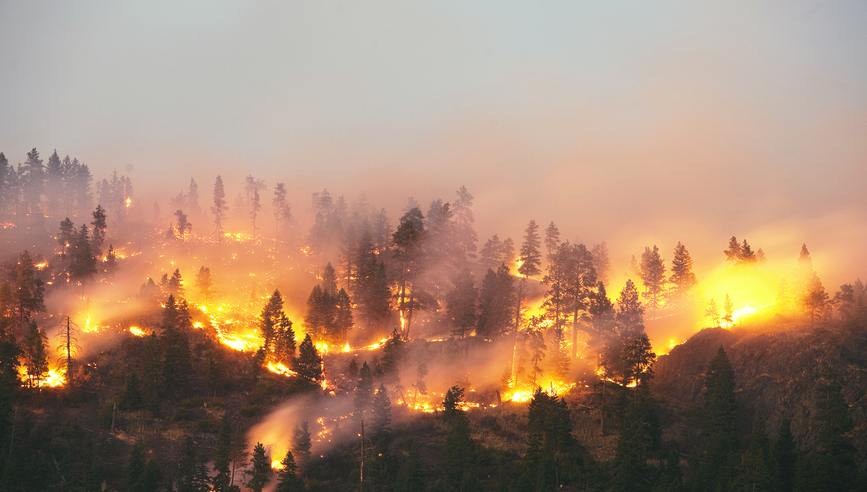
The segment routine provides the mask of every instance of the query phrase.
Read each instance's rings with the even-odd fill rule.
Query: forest
[[[16,167],[0,152],[0,490],[125,491],[591,491],[798,491],[867,490],[867,289],[858,278],[826,291],[806,244],[792,244],[789,258],[773,258],[741,237],[720,241],[714,273],[699,279],[685,238],[639,250],[626,262],[610,257],[608,243],[583,244],[552,222],[527,219],[524,229],[478,238],[473,194],[464,186],[426,207],[411,196],[399,212],[376,207],[360,189],[349,199],[326,190],[290,197],[284,182],[268,183],[251,175],[236,184],[211,175],[206,193],[185,177],[179,193],[150,203],[136,195],[131,178],[115,172],[99,181],[79,159],[53,154],[44,161],[35,147]]]

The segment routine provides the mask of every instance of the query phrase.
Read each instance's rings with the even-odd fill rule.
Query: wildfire
[[[48,263],[45,261],[42,262],[34,265],[37,269],[41,270],[47,267],[48,267]]]
[[[240,336],[219,331],[218,336],[220,342],[235,350],[239,351],[248,352],[257,350],[259,346],[259,342],[254,335]]]
[[[136,336],[141,337],[148,335],[145,331],[138,327],[130,327],[129,330],[130,333]]]
[[[64,372],[59,369],[48,369],[47,375],[40,380],[33,382],[39,387],[59,387],[66,384],[66,377]],[[18,370],[22,380],[27,380],[29,376],[26,368],[22,367]]]
[[[268,361],[267,367],[271,372],[282,375],[288,377],[297,375],[296,371],[293,371],[280,362]]]
[[[127,198],[125,202],[126,204],[126,208],[129,208],[131,204],[132,201],[131,198]]]

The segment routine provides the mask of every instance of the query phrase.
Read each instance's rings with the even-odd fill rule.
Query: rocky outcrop
[[[867,450],[867,333],[867,326],[850,326],[845,329],[830,325],[824,328],[810,329],[803,327],[779,331],[767,330],[759,332],[745,330],[705,329],[660,358],[655,365],[656,377],[653,383],[654,394],[664,407],[671,409],[675,415],[691,415],[691,409],[702,407],[704,371],[720,345],[724,347],[735,371],[737,394],[741,410],[740,422],[742,433],[747,434],[755,411],[761,410],[765,417],[768,434],[773,438],[784,415],[791,419],[793,433],[801,451],[810,451],[817,441],[819,428],[816,403],[816,389],[822,382],[824,374],[830,369],[841,375],[844,381],[843,394],[850,406],[850,413],[856,425],[851,438],[858,449]],[[686,418],[675,425],[690,425]]]

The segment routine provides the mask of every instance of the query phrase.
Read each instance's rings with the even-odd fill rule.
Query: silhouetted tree
[[[454,286],[446,297],[446,312],[454,327],[453,334],[463,339],[466,334],[468,334],[476,324],[476,301],[478,296],[478,292],[475,286],[475,281],[472,272],[469,268],[464,268],[457,274],[453,280]]]
[[[270,482],[270,461],[266,455],[263,444],[260,442],[254,447],[251,462],[251,468],[245,471],[249,478],[246,484],[251,492],[262,492],[264,486]]]
[[[666,282],[664,261],[660,256],[658,247],[654,245],[652,250],[647,246],[641,256],[641,261],[639,265],[639,274],[645,289],[642,296],[648,301],[652,311],[656,311],[662,304],[664,297],[664,291]]]

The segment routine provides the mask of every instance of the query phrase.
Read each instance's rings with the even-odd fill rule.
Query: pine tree
[[[729,295],[727,293],[726,295],[723,307],[724,314],[721,320],[723,325],[727,327],[733,326],[734,322],[733,311],[734,313],[734,307]]]
[[[471,438],[468,419],[456,406],[462,401],[463,389],[456,386],[448,390],[443,403],[445,408],[444,415],[449,425],[449,429],[446,434],[444,449],[444,477],[447,484],[458,490],[472,490],[478,487],[477,480],[474,473],[476,469],[477,453],[475,447],[475,443]]]
[[[372,414],[371,429],[372,435],[375,440],[387,439],[390,432],[391,412],[391,403],[384,385],[382,382],[373,397],[372,406]]]
[[[139,439],[135,444],[128,459],[125,471],[125,490],[132,492],[145,492],[145,487],[144,480],[145,476],[146,458],[145,449],[143,441]]]
[[[738,437],[736,416],[737,408],[734,392],[734,374],[725,350],[720,346],[716,355],[710,363],[705,375],[705,418],[702,431],[705,437],[705,448],[695,482],[696,485],[706,490],[726,490],[733,476],[737,461]]]
[[[317,382],[322,380],[322,359],[315,347],[309,333],[308,332],[299,347],[299,354],[295,362],[295,370],[299,375],[312,381]]]
[[[287,193],[284,183],[277,183],[274,190],[274,196],[272,203],[274,209],[275,223],[275,238],[279,239],[281,235],[280,230],[281,221],[284,221],[289,215],[289,207],[286,199]]]
[[[301,422],[295,429],[293,437],[293,443],[292,450],[298,458],[298,461],[301,466],[305,465],[309,461],[311,454],[311,445],[312,447],[311,436],[309,430],[308,422],[306,420]]]
[[[270,461],[266,455],[263,444],[260,442],[254,447],[251,462],[251,468],[245,471],[249,478],[246,485],[251,492],[262,492],[263,488],[270,482]]]
[[[76,236],[74,244],[70,252],[70,260],[69,275],[71,280],[77,281],[83,285],[97,270],[97,261],[92,251],[88,236],[88,230],[86,225],[83,223]]]
[[[676,306],[681,307],[686,307],[689,303],[690,293],[697,283],[696,275],[692,272],[693,262],[685,246],[679,242],[674,250],[674,256],[672,261],[670,281],[672,287],[670,296]]]
[[[736,475],[732,483],[732,490],[748,492],[758,490],[773,490],[774,486],[770,460],[770,443],[765,431],[765,425],[761,412],[757,412],[753,425],[749,448],[742,455],[741,462],[736,471]]]
[[[507,335],[510,330],[512,311],[515,301],[515,292],[513,284],[513,279],[508,268],[503,263],[496,272],[488,268],[479,293],[479,314],[477,318],[476,335],[486,340],[495,340]]]
[[[616,320],[619,332],[622,337],[632,336],[644,332],[643,317],[644,313],[644,309],[639,299],[639,294],[632,280],[628,280],[618,299],[618,311],[616,315]]]
[[[282,315],[284,315],[283,310],[284,302],[281,294],[279,290],[275,290],[260,315],[260,322],[259,327],[266,353],[272,353],[275,343],[275,330],[280,324]]]
[[[608,282],[608,274],[610,270],[610,263],[608,247],[605,241],[593,246],[592,251],[594,269],[596,272],[597,280],[607,284]]]
[[[819,411],[818,419],[820,426],[818,445],[812,451],[804,464],[804,469],[799,475],[795,490],[801,491],[818,490],[833,490],[837,491],[862,490],[866,479],[856,465],[858,452],[848,435],[854,427],[853,421],[849,413],[849,406],[842,394],[842,378],[836,373],[829,371],[823,374],[822,380],[816,389],[816,405]]]
[[[106,213],[100,204],[97,207],[92,214],[93,218],[91,225],[93,225],[93,232],[91,240],[91,250],[93,254],[97,258],[101,256],[102,251],[101,249],[106,237],[106,231],[107,227],[106,220]]]
[[[143,409],[145,405],[145,401],[141,386],[140,380],[136,372],[132,371],[129,376],[126,384],[124,392],[120,400],[120,409],[128,411],[135,411]]]
[[[221,176],[218,175],[215,181],[213,193],[213,201],[214,205],[211,207],[211,211],[214,216],[215,231],[219,242],[222,242],[223,230],[223,221],[225,218],[228,207],[225,198],[225,192],[223,182]]]
[[[348,331],[351,330],[354,324],[351,307],[351,300],[345,289],[341,288],[338,293],[336,301],[337,311],[335,321],[336,332],[345,343],[348,338]]]
[[[465,186],[461,186],[456,192],[457,198],[454,202],[453,212],[454,214],[454,230],[455,246],[459,253],[461,258],[476,258],[475,253],[477,249],[476,243],[478,238],[473,226],[475,221],[474,213],[471,208],[473,204],[474,197],[467,190]]]
[[[714,299],[711,299],[705,312],[705,316],[711,319],[712,327],[716,328],[720,326],[721,318],[719,313],[719,309]]]
[[[741,250],[740,245],[737,240],[735,236],[732,236],[729,243],[728,249],[724,250],[724,254],[726,255],[726,259],[727,263],[737,264],[741,255]]]
[[[9,273],[9,286],[11,290],[11,311],[13,315],[17,333],[22,335],[31,315],[46,310],[43,297],[44,289],[42,280],[38,278],[34,262],[29,252],[26,250],[20,254],[19,259]]]
[[[177,218],[177,230],[178,236],[182,241],[186,238],[187,234],[191,232],[192,228],[192,224],[188,220],[188,216],[179,208],[174,214]]]
[[[187,437],[182,446],[181,451],[181,455],[175,475],[177,482],[177,492],[199,492],[195,485],[196,467],[197,463],[196,454],[196,447],[191,437]]]
[[[502,252],[502,244],[498,236],[495,234],[485,243],[480,251],[480,260],[483,267],[491,269],[504,262]]]
[[[613,491],[650,491],[650,471],[646,461],[650,458],[651,447],[651,439],[648,433],[649,425],[649,416],[639,397],[628,404],[620,424],[620,428],[614,463]]]
[[[647,246],[644,252],[641,256],[641,261],[639,265],[639,274],[645,289],[643,296],[648,302],[651,310],[655,311],[662,306],[666,281],[664,261],[660,256],[658,247],[654,245],[652,250]]]
[[[774,444],[773,455],[775,485],[780,492],[792,492],[794,487],[795,469],[797,458],[794,439],[791,430],[791,424],[788,417],[784,417],[781,422],[778,433],[778,438]]]
[[[518,273],[526,278],[535,276],[541,273],[540,267],[541,263],[540,240],[538,232],[539,227],[534,220],[531,220],[525,230],[525,234],[520,253]]]
[[[551,351],[550,364],[552,373],[561,380],[565,380],[569,373],[570,359],[566,345],[566,336],[562,327],[556,327],[552,329]]]
[[[446,297],[446,312],[454,327],[453,334],[463,339],[472,329],[476,324],[476,301],[478,296],[478,292],[475,286],[475,280],[471,271],[469,268],[463,268],[453,280],[454,288],[450,291]]]
[[[281,469],[277,472],[278,480],[275,490],[278,492],[301,492],[306,488],[303,480],[298,474],[298,468],[291,450],[287,450],[287,452],[281,463]]]
[[[425,488],[421,461],[419,455],[417,442],[415,436],[410,436],[405,442],[405,446],[408,454],[407,459],[398,472],[395,489],[396,492],[424,492]]]
[[[224,414],[217,439],[217,446],[214,455],[214,459],[213,468],[216,473],[212,480],[212,485],[215,492],[229,492],[231,476],[230,464],[232,451],[232,430],[227,414]]]
[[[549,262],[552,261],[553,256],[560,244],[560,235],[558,227],[552,221],[546,229],[545,234],[545,245],[547,252],[547,258]]]
[[[209,267],[201,266],[196,276],[196,285],[200,293],[204,298],[206,302],[210,302],[211,292],[213,284]]]
[[[47,336],[44,331],[39,329],[35,320],[30,320],[27,333],[24,339],[23,344],[24,365],[27,371],[28,384],[29,388],[38,387],[48,372],[48,358],[46,346]]]

